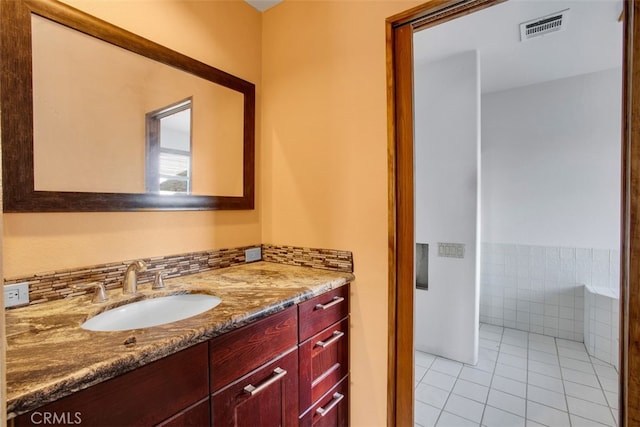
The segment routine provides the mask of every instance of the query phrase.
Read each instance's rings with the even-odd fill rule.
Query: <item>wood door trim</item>
[[[419,29],[439,24],[496,4],[505,0],[477,0],[462,2],[453,0],[432,0],[425,4],[393,16],[387,19],[387,77],[389,234],[388,238],[389,252],[389,311],[387,426],[413,426],[413,273],[414,265],[413,134],[413,69],[413,33]],[[635,25],[639,17],[639,5],[631,0],[624,0],[625,16],[622,146],[621,279],[620,306],[620,426],[638,425],[640,421],[640,312],[632,317],[629,307],[640,307],[640,150],[634,148],[640,144],[640,95],[632,89],[640,87],[640,26]]]

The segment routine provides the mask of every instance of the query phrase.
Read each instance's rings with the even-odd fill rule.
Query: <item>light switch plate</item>
[[[255,247],[257,248],[253,248],[247,249],[245,251],[245,262],[249,262],[260,261],[261,259],[261,247]]]
[[[24,305],[29,303],[29,296],[28,283],[24,282],[24,283],[13,284],[4,286],[4,303],[5,307],[11,307],[20,305]]]
[[[446,243],[438,242],[438,256],[441,257],[460,258],[464,258],[465,250],[465,245],[461,243]]]

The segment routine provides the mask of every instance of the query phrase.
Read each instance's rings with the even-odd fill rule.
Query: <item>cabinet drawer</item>
[[[300,418],[299,427],[347,427],[349,421],[348,388],[349,384],[347,376],[342,381],[333,387],[330,391],[320,398],[312,408]]]
[[[300,345],[299,349],[300,405],[301,412],[305,410],[314,402],[322,396],[348,374],[349,349],[348,318],[325,329]]]
[[[301,342],[347,316],[349,312],[349,284],[346,285],[313,298],[298,305],[299,315],[299,338]]]
[[[296,307],[292,307],[286,310],[250,324],[210,340],[210,370],[212,390],[217,390],[268,361],[282,354],[297,345],[297,316]]]
[[[207,343],[202,343],[127,373],[65,397],[32,412],[20,416],[16,419],[15,426],[23,426],[47,424],[45,416],[66,416],[65,422],[93,426],[153,425],[164,420],[209,395],[207,368],[208,358]]]
[[[250,373],[214,394],[211,399],[213,419],[213,424],[217,427],[278,427],[297,426],[298,420],[298,381],[297,377],[298,359],[297,349],[293,350],[282,357]]]

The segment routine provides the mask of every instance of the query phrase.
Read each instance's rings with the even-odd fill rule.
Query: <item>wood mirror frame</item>
[[[4,212],[79,212],[161,210],[236,210],[254,208],[255,151],[255,85],[251,83],[136,35],[55,0],[0,0],[0,94],[3,196]],[[34,185],[34,157],[31,21],[31,14],[35,14],[122,48],[242,93],[244,97],[243,156],[243,196],[190,195],[167,195],[155,193],[109,193],[50,191],[36,191]]]

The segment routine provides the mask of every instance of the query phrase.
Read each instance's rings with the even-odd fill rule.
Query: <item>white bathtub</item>
[[[618,362],[619,350],[619,297],[614,290],[607,288],[596,287],[588,285],[584,287],[584,343],[587,350],[590,355],[614,366],[619,370]]]

